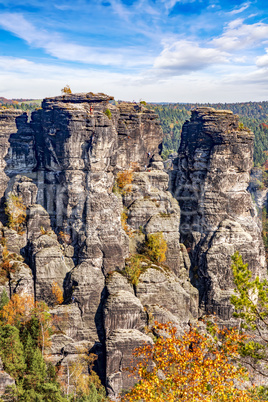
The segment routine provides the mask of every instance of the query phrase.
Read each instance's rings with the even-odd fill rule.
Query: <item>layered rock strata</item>
[[[192,112],[191,120],[185,123],[182,130],[182,137],[177,159],[174,163],[174,170],[171,174],[171,190],[174,196],[179,202],[181,213],[181,220],[180,229],[182,242],[191,250],[191,281],[199,291],[199,299],[200,307],[207,312],[219,315],[222,319],[227,320],[231,318],[231,309],[229,298],[233,291],[232,273],[230,268],[232,254],[237,250],[241,253],[254,275],[265,276],[265,258],[260,225],[248,188],[250,171],[253,164],[253,133],[239,124],[238,117],[229,111],[217,111],[212,108],[199,108]]]
[[[98,354],[98,371],[106,385],[111,398],[115,399],[122,388],[126,389],[134,383],[123,369],[130,365],[133,349],[145,342],[152,342],[150,334],[154,319],[163,322],[172,320],[180,331],[188,325],[188,321],[197,317],[198,294],[189,281],[189,258],[184,246],[180,244],[179,234],[180,212],[177,202],[168,191],[168,176],[163,170],[163,164],[158,152],[161,148],[162,132],[155,113],[137,104],[110,104],[112,98],[106,95],[89,93],[63,96],[44,100],[41,109],[33,112],[29,122],[26,114],[8,118],[7,130],[2,129],[5,162],[3,174],[10,179],[3,186],[6,196],[11,192],[22,199],[27,208],[27,216],[25,232],[16,243],[16,252],[22,253],[30,269],[31,290],[37,300],[45,300],[51,307],[52,314],[57,317],[57,332],[53,337],[49,352],[54,362],[61,361],[65,364],[75,358],[81,347]],[[133,284],[125,276],[126,257],[139,253],[148,235],[162,231],[168,246],[165,268],[146,259],[142,261],[142,271],[137,283]],[[129,170],[134,177],[128,190],[116,191],[117,172]],[[55,283],[64,291],[64,305],[55,306],[52,289]],[[4,228],[4,234],[11,230]]]
[[[89,93],[65,95],[44,100],[41,109],[32,113],[30,122],[26,114],[4,112],[1,119],[2,193],[7,198],[10,192],[21,199],[27,208],[27,216],[24,233],[20,235],[2,224],[0,230],[8,249],[24,259],[12,280],[4,286],[10,295],[14,292],[33,294],[36,300],[44,300],[51,306],[51,312],[57,319],[57,329],[48,352],[55,363],[61,361],[63,365],[75,359],[82,349],[99,355],[96,368],[106,386],[110,397],[115,401],[121,389],[126,389],[134,384],[124,369],[130,365],[133,348],[152,341],[152,326],[155,320],[162,322],[172,321],[181,333],[198,315],[198,306],[225,319],[230,319],[229,297],[233,290],[229,257],[238,249],[255,274],[263,274],[264,255],[256,213],[247,189],[253,149],[253,134],[239,127],[237,117],[228,112],[221,112],[210,109],[198,109],[184,126],[179,156],[174,162],[170,185],[173,195],[168,191],[169,179],[160,156],[162,133],[156,114],[137,104],[111,104],[112,98],[106,95]],[[166,261],[162,264],[153,262],[143,255],[138,276],[133,280],[127,273],[131,259],[143,252],[147,237],[161,231],[167,244]],[[64,303],[57,306],[52,289],[55,284],[64,292]],[[127,170],[131,180],[126,186],[118,187],[118,173]]]

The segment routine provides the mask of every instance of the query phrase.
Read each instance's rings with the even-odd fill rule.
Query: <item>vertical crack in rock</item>
[[[121,390],[133,385],[134,381],[124,369],[130,365],[133,349],[145,342],[152,343],[152,327],[154,320],[161,322],[172,321],[181,333],[190,322],[198,317],[198,291],[201,305],[208,311],[215,311],[224,319],[230,319],[229,297],[233,288],[229,257],[238,249],[256,275],[264,273],[264,254],[257,217],[247,189],[253,149],[253,134],[239,129],[237,117],[228,112],[217,112],[212,109],[198,109],[184,126],[179,154],[171,179],[170,187],[174,196],[169,191],[169,178],[159,154],[163,134],[156,114],[141,105],[125,103],[114,105],[110,103],[113,98],[103,94],[67,94],[44,100],[40,109],[33,112],[30,123],[20,111],[0,111],[0,193],[3,201],[10,191],[22,198],[27,208],[26,230],[22,236],[1,224],[0,231],[11,251],[24,256],[25,260],[7,288],[11,292],[34,293],[36,300],[44,300],[50,304],[52,314],[57,317],[57,329],[48,352],[52,357],[52,361],[66,364],[76,358],[81,347],[99,355],[97,370],[106,386],[110,397],[115,400]],[[161,232],[167,244],[166,261],[161,265],[143,256],[138,277],[133,282],[126,274],[126,258],[141,253],[148,235]],[[130,191],[115,192],[117,173],[132,168],[132,180]],[[64,293],[64,304],[55,306],[52,302],[52,286],[55,281]],[[187,253],[191,248],[191,262]]]
[[[229,301],[233,288],[231,265],[231,256],[237,250],[241,253],[254,275],[265,276],[265,258],[260,225],[250,194],[247,189],[249,184],[249,176],[253,163],[253,133],[249,130],[239,127],[238,117],[229,111],[217,111],[212,108],[198,108],[192,112],[191,119],[184,124],[182,131],[182,139],[174,170],[171,175],[171,189],[174,196],[179,202],[181,213],[180,233],[182,242],[191,250],[191,281],[199,291],[200,307],[210,313],[215,313],[223,319],[227,320],[231,318],[231,307]]]

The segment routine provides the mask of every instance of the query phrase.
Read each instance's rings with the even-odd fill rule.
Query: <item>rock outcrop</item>
[[[199,108],[192,112],[191,120],[185,123],[182,130],[182,137],[177,159],[174,164],[174,170],[171,174],[171,189],[174,196],[179,202],[181,213],[181,220],[180,229],[182,242],[191,250],[191,281],[199,291],[199,299],[200,307],[210,313],[215,313],[225,320],[231,319],[231,309],[229,298],[233,291],[232,273],[230,268],[231,262],[231,256],[236,250],[240,252],[254,274],[263,277],[265,273],[265,258],[261,234],[260,224],[248,189],[250,172],[253,162],[253,133],[239,125],[238,117],[229,111],[217,111],[212,108]]]
[[[7,388],[15,385],[15,380],[8,374],[4,371],[3,364],[1,358],[0,359],[0,397],[4,394]]]
[[[58,317],[58,331],[53,337],[50,352],[54,362],[75,358],[81,345],[98,355],[99,374],[104,382],[106,374],[107,388],[112,399],[116,397],[120,389],[129,387],[133,382],[124,370],[130,364],[133,349],[146,341],[151,342],[150,332],[154,319],[164,322],[172,320],[181,331],[189,321],[197,317],[198,293],[190,283],[188,257],[179,235],[180,211],[177,202],[168,191],[168,174],[163,171],[164,166],[160,156],[162,133],[156,114],[141,105],[124,103],[116,106],[109,102],[113,99],[105,94],[70,94],[44,100],[40,110],[33,112],[29,122],[26,114],[9,116],[6,130],[2,129],[5,163],[2,170],[5,180],[3,191],[7,197],[10,192],[21,199],[27,207],[26,232],[10,246],[22,253],[31,271],[35,298],[46,301],[52,308],[51,312]],[[168,247],[164,268],[147,260],[143,261],[142,271],[138,283],[132,284],[125,276],[125,261],[129,256],[139,253],[148,235],[162,231]],[[128,191],[117,191],[116,181],[118,172],[127,171],[133,176]],[[55,282],[64,294],[64,305],[56,306],[52,291]]]
[[[229,297],[232,291],[232,279],[229,267],[231,254],[238,248],[255,273],[263,273],[264,257],[257,217],[247,189],[249,173],[252,161],[253,139],[252,133],[239,129],[237,118],[228,112],[216,112],[211,109],[199,109],[193,113],[192,120],[184,125],[179,156],[174,162],[171,184],[172,195],[169,189],[169,179],[160,156],[162,133],[156,114],[141,105],[124,103],[117,105],[111,103],[112,98],[106,95],[89,93],[65,95],[44,100],[41,109],[34,111],[29,122],[27,115],[16,112],[1,111],[0,141],[1,153],[0,176],[3,180],[0,189],[3,199],[11,193],[22,200],[27,209],[24,233],[20,234],[2,224],[0,230],[8,249],[24,258],[11,283],[2,285],[11,293],[17,292],[33,294],[36,300],[45,300],[49,305],[53,316],[57,317],[57,329],[48,352],[55,363],[61,361],[63,365],[75,359],[82,349],[98,355],[97,370],[112,400],[116,400],[119,392],[133,385],[133,381],[124,369],[130,365],[133,348],[152,341],[152,326],[155,320],[162,322],[172,321],[181,333],[198,315],[198,306],[214,311],[226,320],[230,317]],[[167,244],[166,260],[163,265],[143,254],[148,236],[160,232]],[[134,280],[128,272],[132,258],[140,258],[139,267]],[[63,292],[64,302],[58,306],[53,293],[53,285]],[[120,171],[128,173],[128,184],[119,186]],[[188,254],[191,248],[191,262]]]

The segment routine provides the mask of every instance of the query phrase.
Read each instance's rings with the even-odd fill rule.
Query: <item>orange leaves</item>
[[[131,192],[132,188],[131,184],[133,180],[133,169],[128,170],[122,171],[117,173],[117,176],[115,184],[113,190],[113,192],[116,192],[122,195],[124,195]]]
[[[27,295],[23,295],[13,294],[11,298],[7,304],[1,309],[0,316],[1,322],[5,325],[9,324],[16,327],[20,329],[21,325],[26,323],[35,318],[37,319],[40,327],[40,332],[38,338],[38,343],[43,355],[46,346],[49,346],[50,342],[49,341],[51,329],[51,316],[49,312],[49,309],[45,302],[35,302],[32,296]]]
[[[1,312],[1,319],[5,324],[9,324],[17,327],[19,323],[27,321],[30,317],[31,311],[34,307],[34,301],[32,296],[24,295],[26,296],[21,296],[17,294],[13,294],[11,298],[7,305],[4,306]]]
[[[60,287],[57,282],[54,281],[52,284],[52,291],[53,295],[55,298],[56,304],[62,304],[64,299],[63,297],[63,293]]]
[[[72,240],[70,234],[67,233],[63,231],[60,231],[58,235],[58,241],[61,243],[66,244],[68,245],[72,243]]]
[[[133,171],[131,170],[124,170],[126,171],[119,172],[117,175],[117,184],[120,189],[123,189],[126,185],[130,185],[132,183],[133,179]]]
[[[246,402],[252,400],[248,391],[239,387],[246,377],[246,370],[233,363],[233,359],[238,359],[239,355],[238,351],[240,342],[245,338],[233,330],[220,330],[217,326],[213,326],[214,336],[210,335],[199,328],[192,328],[182,336],[177,336],[176,329],[169,324],[156,324],[155,329],[159,334],[165,332],[165,336],[159,336],[154,345],[147,345],[137,349],[133,355],[142,359],[130,372],[141,379],[131,391],[121,398],[121,402],[147,401],[154,402],[197,401],[208,402],[233,401]]]
[[[6,245],[4,245],[2,253],[2,260],[0,264],[0,283],[5,283],[9,278],[10,280],[10,274],[15,273],[19,262],[23,262],[23,257],[15,253],[9,252]]]

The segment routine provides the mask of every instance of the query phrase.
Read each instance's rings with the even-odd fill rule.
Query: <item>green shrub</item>
[[[111,111],[107,108],[104,113],[110,120],[112,116],[112,115]]]
[[[143,256],[137,254],[132,256],[126,261],[126,265],[124,271],[124,272],[127,278],[133,285],[137,286],[139,279],[139,277],[143,271],[141,261],[142,263]]]
[[[167,244],[165,240],[162,232],[156,232],[158,233],[150,234],[148,235],[147,240],[145,244],[145,254],[154,262],[159,263],[164,262],[166,258],[165,254],[167,250]]]

